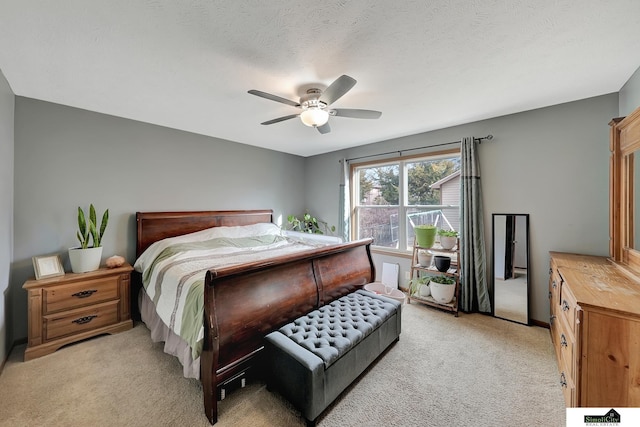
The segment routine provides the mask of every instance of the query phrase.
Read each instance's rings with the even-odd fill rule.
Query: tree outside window
[[[434,224],[440,228],[459,230],[460,173],[460,157],[458,153],[448,153],[404,160],[399,159],[382,163],[359,166],[355,165],[352,170],[354,176],[352,194],[357,194],[359,199],[354,202],[354,231],[357,238],[374,238],[374,246],[407,250],[413,245],[413,226],[420,224]]]

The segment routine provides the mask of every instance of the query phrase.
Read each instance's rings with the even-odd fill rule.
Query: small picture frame
[[[58,276],[61,276],[65,274],[59,255],[48,255],[44,256],[36,256],[32,257],[36,280]]]

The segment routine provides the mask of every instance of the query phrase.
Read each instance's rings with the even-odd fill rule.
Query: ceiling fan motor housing
[[[321,95],[322,95],[322,91],[316,88],[312,88],[307,90],[306,94],[302,95],[300,99],[300,104],[303,109],[312,109],[317,108],[322,109],[326,109],[327,104],[319,100]]]

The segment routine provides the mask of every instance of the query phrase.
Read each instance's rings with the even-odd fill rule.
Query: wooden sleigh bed
[[[204,339],[200,362],[200,379],[202,383],[205,413],[211,425],[217,421],[217,405],[218,387],[256,364],[262,351],[266,335],[296,318],[374,281],[375,273],[370,251],[371,238],[359,241],[330,245],[310,250],[242,264],[207,270],[204,281]],[[246,211],[150,212],[137,212],[137,258],[153,243],[169,237],[179,236],[213,227],[247,225],[272,222],[272,210]]]

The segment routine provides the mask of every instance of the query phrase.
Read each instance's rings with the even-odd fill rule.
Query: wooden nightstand
[[[39,280],[31,279],[24,283],[23,288],[28,291],[28,346],[25,352],[25,361],[54,352],[64,345],[101,334],[121,332],[132,328],[130,308],[130,277],[132,268],[128,263],[120,267],[111,269],[105,268],[86,273],[68,273],[62,276]]]

